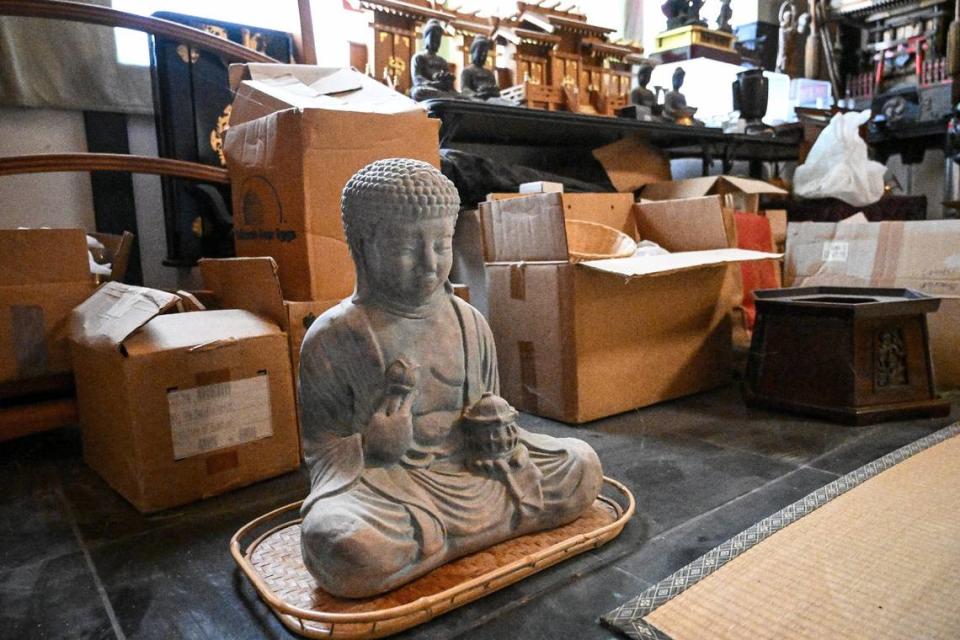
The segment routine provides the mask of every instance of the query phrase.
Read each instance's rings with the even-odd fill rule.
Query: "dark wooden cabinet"
[[[158,148],[161,157],[197,162],[223,167],[222,142],[228,123],[232,98],[228,77],[228,63],[216,53],[202,50],[168,38],[153,37],[151,60]],[[163,177],[162,182],[167,249],[166,265],[175,266],[193,266],[200,257],[224,257],[233,255],[232,225],[229,186],[201,185],[177,178]],[[257,50],[285,63],[292,61],[292,38],[290,34],[256,27],[160,11],[154,16],[206,31]]]
[[[950,404],[936,395],[929,349],[926,314],[938,310],[940,299],[905,289],[873,289],[838,287],[811,287],[756,291],[757,321],[748,360],[744,392],[748,404],[811,414],[846,423],[859,425],[916,416],[943,416],[949,414]]]

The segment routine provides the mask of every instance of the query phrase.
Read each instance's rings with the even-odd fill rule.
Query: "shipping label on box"
[[[218,383],[182,390],[168,390],[167,395],[174,454],[176,460],[268,437],[273,434],[268,376],[264,374],[256,377]]]

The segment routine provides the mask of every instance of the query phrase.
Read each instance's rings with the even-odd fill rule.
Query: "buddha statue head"
[[[354,175],[343,189],[341,205],[344,229],[357,274],[354,301],[382,306],[401,313],[421,308],[450,290],[448,279],[452,265],[452,239],[460,203],[459,195],[453,183],[430,164],[412,159],[390,158],[369,164]]]
[[[653,69],[653,65],[648,62],[644,62],[639,65],[637,73],[637,80],[640,87],[646,88],[650,81]]]
[[[672,82],[673,90],[678,92],[682,86],[684,82],[685,76],[685,72],[682,67],[677,67],[672,76]]]
[[[435,53],[439,50],[444,32],[444,28],[441,22],[437,19],[431,18],[424,24],[423,31],[423,38],[424,48],[431,53]]]
[[[485,67],[492,43],[486,36],[477,36],[473,41],[470,48],[470,52],[471,62],[478,67]]]

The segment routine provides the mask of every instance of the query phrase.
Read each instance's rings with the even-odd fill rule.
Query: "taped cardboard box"
[[[293,470],[299,466],[299,443],[286,334],[275,323],[242,309],[164,314],[180,300],[171,293],[107,282],[73,312],[71,335],[85,461],[140,511],[151,512],[191,502]]]
[[[927,316],[935,382],[941,390],[960,388],[960,221],[951,220],[863,223],[850,220],[837,223],[789,223],[787,231],[787,248],[784,279],[786,286],[806,286],[827,285],[869,287],[905,287],[943,298],[939,311]]]
[[[497,344],[503,394],[517,409],[577,424],[721,385],[731,378],[731,334],[728,315],[737,297],[723,293],[728,265],[733,262],[779,258],[776,254],[731,249],[718,199],[707,198],[667,207],[658,202],[651,210],[634,204],[631,194],[544,194],[482,202],[481,211],[489,291],[489,319]],[[655,241],[673,254],[572,263],[568,258],[564,219],[584,220],[608,225],[635,238]]]
[[[721,175],[719,176],[709,176],[649,184],[642,189],[641,196],[644,200],[672,200],[703,197],[713,195],[721,196],[724,207],[746,212],[759,212],[759,199],[761,194],[788,194],[785,190],[764,181],[749,178]]]
[[[69,385],[70,362],[66,327],[71,310],[86,299],[95,288],[88,261],[85,232],[80,229],[22,229],[18,230],[0,230],[0,395],[15,395],[17,388],[25,381],[42,377],[61,376]]]
[[[288,338],[291,363],[295,386],[299,375],[300,349],[307,330],[315,319],[325,311],[339,303],[342,298],[314,301],[292,301],[283,299],[276,262],[271,257],[253,257],[249,258],[202,259],[199,264],[205,286],[208,290],[215,308],[243,308],[275,321],[286,333]]]
[[[282,288],[287,299],[301,301],[343,298],[353,291],[354,271],[340,220],[340,198],[343,187],[356,171],[375,160],[392,157],[414,158],[439,166],[439,121],[428,118],[421,105],[356,71],[299,65],[251,64],[230,67],[235,96],[224,150],[231,177],[236,247],[238,256],[271,256],[276,260]]]

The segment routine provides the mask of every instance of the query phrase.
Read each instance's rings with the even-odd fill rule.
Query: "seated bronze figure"
[[[473,307],[453,295],[448,279],[452,263],[452,238],[460,203],[456,187],[433,166],[419,161],[398,158],[372,162],[347,183],[342,196],[343,224],[357,273],[355,294],[314,321],[302,345],[299,392],[304,454],[312,485],[302,508],[302,546],[304,562],[324,590],[341,597],[367,597],[397,587],[450,560],[524,534],[565,524],[578,518],[597,497],[603,477],[596,453],[583,441],[532,434],[516,425],[516,413],[500,396],[495,344],[486,321]]]
[[[698,108],[688,106],[685,97],[680,91],[684,81],[685,76],[685,72],[682,67],[678,67],[674,72],[672,78],[672,83],[673,89],[665,94],[662,109],[662,113],[665,118],[678,124],[703,126],[703,123],[693,117]]]
[[[442,24],[437,19],[429,19],[423,27],[423,41],[425,50],[417,53],[411,59],[411,70],[413,86],[410,91],[410,97],[418,101],[439,98],[460,97],[454,88],[454,76],[451,72],[448,62],[438,54],[444,31]]]
[[[484,100],[500,96],[500,89],[494,72],[485,66],[492,44],[490,40],[483,36],[476,36],[473,41],[470,48],[471,65],[464,69],[461,75],[461,91],[464,96]]]

